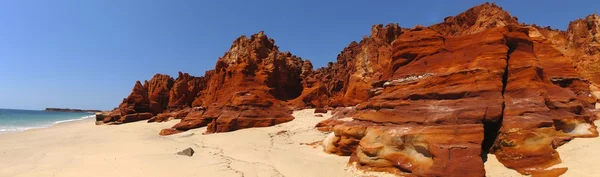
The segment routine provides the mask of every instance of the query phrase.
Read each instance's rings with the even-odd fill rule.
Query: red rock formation
[[[352,115],[356,121],[334,126],[335,137],[345,140],[328,146],[337,147],[327,151],[344,155],[352,153],[355,164],[359,169],[367,169],[390,172],[398,174],[412,173],[413,175],[462,174],[464,169],[468,169],[467,176],[483,176],[483,163],[480,157],[484,134],[483,124],[499,122],[502,112],[502,77],[505,71],[507,48],[504,43],[503,28],[491,29],[479,34],[467,35],[455,37],[445,37],[428,28],[418,27],[404,33],[393,42],[392,68],[383,75],[390,75],[390,79],[383,83],[374,84],[380,91],[367,101],[362,103],[355,108],[357,112]],[[415,149],[411,144],[385,153],[371,153],[370,148],[378,147],[393,146],[395,142],[378,142],[373,139],[363,139],[371,128],[385,126],[395,127],[400,125],[409,129],[424,130],[414,136],[436,138],[435,141],[423,141],[419,146],[429,154],[429,159],[421,159],[410,167],[397,166],[392,164],[414,161],[415,157],[408,155]],[[389,131],[385,127],[383,131],[374,131],[374,136],[378,135],[391,138],[405,136],[402,131]],[[451,168],[443,170],[434,164],[454,164]],[[459,137],[472,137],[475,139],[455,140],[451,135]],[[435,131],[446,129],[456,134],[440,133]],[[387,160],[373,161],[368,158],[379,158]],[[461,131],[463,126],[474,131]],[[432,155],[429,151],[435,150],[441,150]],[[439,158],[448,156],[465,158]],[[452,147],[459,147],[455,152]],[[472,50],[476,46],[479,50]],[[355,149],[367,149],[359,151]]]
[[[565,169],[547,169],[560,162],[560,158],[554,149],[574,137],[597,137],[596,127],[593,123],[594,117],[587,109],[592,109],[596,100],[590,98],[589,83],[578,75],[572,66],[573,61],[558,50],[547,40],[543,38],[531,37],[527,28],[522,28],[505,34],[509,49],[508,72],[504,94],[504,116],[498,139],[494,146],[496,155],[503,164],[524,174],[553,174],[566,171]]]
[[[142,85],[140,81],[137,81],[133,88],[132,93],[126,98],[123,101],[119,106],[119,110],[121,111],[121,115],[124,115],[136,113],[150,112],[150,101],[148,98],[148,92],[146,88]]]
[[[312,83],[316,91],[310,90],[312,94],[309,98],[316,98],[325,99],[328,97],[322,96],[315,96],[325,92],[329,98],[328,105],[335,106],[351,106],[367,100],[369,97],[369,89],[371,89],[371,83],[384,77],[380,71],[386,70],[390,67],[391,51],[391,42],[404,32],[397,24],[389,24],[384,27],[383,25],[373,25],[372,30],[371,37],[366,37],[359,43],[353,42],[340,53],[337,58],[337,62],[325,68],[318,69],[315,73],[316,80],[322,83]],[[299,99],[306,99],[304,93]]]
[[[155,115],[159,114],[166,110],[166,105],[169,100],[169,91],[173,85],[173,78],[167,75],[160,74],[156,74],[150,81],[145,82],[144,87],[148,92],[148,98],[150,101],[150,110],[149,112]]]
[[[446,22],[428,27],[417,27],[405,31],[391,43],[392,47],[391,65],[388,70],[381,70],[384,81],[371,82],[371,98],[359,104],[348,116],[353,117],[354,121],[335,118],[321,122],[316,126],[320,131],[334,131],[325,141],[325,151],[340,155],[352,155],[351,163],[359,169],[382,171],[402,175],[433,176],[444,174],[464,176],[483,176],[483,163],[478,158],[478,153],[486,153],[493,144],[492,152],[507,166],[525,174],[557,176],[565,172],[564,168],[546,169],[561,161],[554,149],[575,137],[597,137],[592,109],[598,99],[591,97],[590,84],[572,68],[573,60],[560,49],[560,45],[568,45],[569,40],[561,41],[565,33],[520,24],[510,15],[494,5],[484,4],[473,8],[455,17],[446,18]],[[418,137],[418,148],[413,144],[414,138],[398,142],[389,140],[408,137]],[[455,153],[451,148],[433,153],[441,146],[435,143],[443,143],[445,147],[461,147]],[[434,164],[453,165],[449,168],[437,168]],[[474,137],[466,142],[454,137]],[[442,158],[450,156],[469,157],[466,159]],[[455,134],[436,132],[451,129]],[[462,127],[468,127],[469,132],[461,131]],[[410,133],[415,128],[419,133]],[[591,73],[588,68],[583,71]]]
[[[130,95],[126,98],[123,101],[119,106],[118,110],[118,114],[111,114],[111,116],[103,121],[105,123],[116,121],[122,123],[129,122],[133,120],[137,121],[142,120],[149,119],[153,116],[147,117],[147,114],[143,114],[142,119],[139,119],[139,115],[135,115],[127,116],[131,114],[143,113],[152,113],[149,115],[156,115],[166,110],[169,99],[169,92],[173,84],[173,79],[167,75],[157,74],[149,81],[145,81],[143,86],[140,81],[137,81]]]
[[[310,61],[279,51],[273,40],[262,33],[236,39],[228,52],[218,60],[214,70],[207,71],[202,78],[180,73],[176,80],[164,75],[158,75],[143,85],[138,81],[132,92],[115,111],[103,117],[103,122],[126,122],[147,119],[155,115],[150,121],[164,121],[173,118],[182,118],[181,122],[168,129],[161,130],[160,135],[168,135],[207,125],[207,133],[232,131],[245,128],[269,126],[293,120],[290,110],[311,107],[340,107],[331,112],[335,116],[316,125],[317,130],[332,132],[324,142],[325,152],[352,157],[349,163],[360,170],[387,172],[407,176],[485,176],[481,156],[491,151],[506,166],[524,174],[556,176],[566,172],[565,168],[547,169],[561,160],[554,149],[573,138],[598,136],[593,122],[600,113],[593,105],[599,103],[600,89],[592,83],[598,84],[600,76],[596,63],[600,60],[599,33],[600,18],[596,15],[572,22],[568,31],[562,31],[521,24],[507,12],[494,4],[485,3],[453,17],[447,17],[442,23],[426,27],[418,26],[411,29],[404,29],[395,24],[373,26],[371,35],[358,43],[354,41],[338,55],[336,62],[314,71]],[[340,106],[356,106],[347,109]]]
[[[278,51],[278,47],[274,45],[274,41],[261,32],[248,38],[243,36],[235,40],[229,51],[218,60],[214,71],[209,71],[205,77],[212,78],[206,82],[206,89],[200,92],[194,101],[193,106],[202,106],[207,109],[193,112],[172,128],[181,131],[208,125],[207,133],[232,131],[245,128],[270,126],[292,120],[291,111],[282,101],[294,99],[300,95],[303,89],[302,82],[302,74],[308,75],[313,65],[303,67],[304,61],[288,52],[283,53]],[[177,131],[164,131],[169,133]]]
[[[187,73],[178,72],[179,76],[174,82],[173,86],[169,93],[169,98],[168,105],[169,109],[176,110],[182,108],[187,108],[191,107],[193,102],[197,96],[201,91],[206,89],[206,85],[207,81],[204,77],[195,77],[190,75]]]

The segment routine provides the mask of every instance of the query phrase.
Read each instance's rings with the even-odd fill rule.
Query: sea
[[[91,118],[95,118],[95,113],[84,113],[62,112],[54,112],[38,110],[26,110],[4,109],[0,109],[0,134],[4,133],[24,131],[29,129],[42,128],[46,128],[58,124],[66,122],[81,120]]]

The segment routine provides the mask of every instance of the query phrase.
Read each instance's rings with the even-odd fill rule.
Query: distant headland
[[[46,108],[45,111],[62,112],[91,112],[89,113],[103,112],[100,110],[91,110],[77,109],[61,108]]]

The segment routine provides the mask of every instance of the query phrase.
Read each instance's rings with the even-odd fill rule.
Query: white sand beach
[[[164,128],[170,127],[177,122],[153,123],[140,122],[110,126],[104,125],[96,126],[93,119],[64,123],[48,128],[30,130],[23,132],[0,134],[0,177],[30,177],[53,176],[61,177],[100,176],[148,177],[179,176],[201,176],[205,177],[230,176],[260,177],[267,176],[305,177],[314,176],[340,177],[353,175],[346,171],[347,158],[324,153],[321,148],[304,144],[323,140],[326,135],[312,128],[316,123],[331,116],[315,117],[312,109],[294,112],[296,119],[290,122],[270,127],[245,129],[232,132],[204,135],[205,127],[170,136],[159,136],[158,132]],[[592,176],[600,173],[599,169],[592,167],[598,165],[600,140],[596,138],[578,138],[557,149],[563,160],[562,166],[569,167],[569,171],[563,176]],[[496,160],[494,155],[490,155],[486,165],[487,176],[498,177],[522,176],[515,171],[506,168]],[[193,148],[196,153],[191,157],[174,154],[189,147]]]
[[[170,127],[179,121],[172,121],[164,123],[146,123],[145,121],[112,126],[102,125],[97,127],[92,119],[61,124],[48,128],[0,135],[0,177],[37,177],[48,176],[67,177],[96,176],[100,177],[113,176],[131,177],[198,176],[208,177],[227,176],[243,176],[247,177],[282,176],[291,177],[324,176],[333,177],[351,175],[344,170],[349,158],[324,153],[321,148],[303,144],[322,140],[327,135],[312,128],[316,123],[331,116],[315,117],[312,109],[294,112],[296,120],[271,127],[246,129],[225,133],[202,135],[206,128],[197,129],[170,136],[158,136],[161,129]],[[174,154],[189,147],[193,148],[196,153],[191,157]]]

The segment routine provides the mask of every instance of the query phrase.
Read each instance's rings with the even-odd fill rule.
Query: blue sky
[[[270,37],[274,38],[282,51],[289,51],[305,59],[310,59],[316,67],[325,66],[327,62],[335,60],[338,53],[351,42],[369,34],[371,25],[379,23],[398,23],[403,27],[411,27],[418,24],[429,25],[440,22],[447,16],[455,15],[484,1],[465,0],[455,1],[408,1],[386,0],[376,1],[332,0],[327,1],[319,0],[286,1],[276,0],[254,1],[238,0],[53,0],[2,0],[0,4],[0,108],[41,109],[48,107],[62,107],[92,109],[111,109],[119,104],[130,92],[136,80],[150,79],[155,73],[164,73],[176,77],[178,70],[199,76],[215,65],[217,59],[227,51],[233,40],[241,35],[250,35],[262,30]],[[600,1],[595,0],[571,2],[563,1],[495,1],[522,22],[565,29],[570,21],[581,18],[600,10]]]

